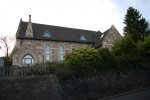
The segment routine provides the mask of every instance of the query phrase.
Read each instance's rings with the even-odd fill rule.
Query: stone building
[[[64,27],[48,25],[43,24],[33,23],[31,21],[31,15],[29,15],[29,22],[24,22],[21,18],[16,34],[16,43],[14,48],[11,54],[12,58],[12,64],[14,65],[21,66],[33,64],[43,62],[52,62],[64,60],[64,55],[72,50],[72,48],[77,48],[82,46],[86,46],[94,48],[99,48],[104,47],[102,48],[107,48],[111,49],[111,48],[113,45],[114,40],[121,37],[120,33],[117,30],[113,25],[106,31],[103,33],[99,31],[93,31],[78,29]]]

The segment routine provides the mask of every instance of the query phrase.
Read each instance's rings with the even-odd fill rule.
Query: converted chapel
[[[22,18],[20,21],[16,34],[16,42],[13,50],[11,54],[12,58],[12,64],[18,66],[32,65],[33,64],[43,62],[53,62],[60,61],[64,60],[64,57],[66,53],[71,52],[72,48],[77,48],[83,46],[85,46],[93,48],[107,48],[111,49],[113,45],[115,39],[118,39],[122,37],[113,24],[107,31],[103,32],[103,33],[99,31],[94,31],[79,29],[63,27],[50,25],[40,24],[36,23],[32,23],[31,19],[31,15],[29,15],[29,20],[28,22],[22,21]]]

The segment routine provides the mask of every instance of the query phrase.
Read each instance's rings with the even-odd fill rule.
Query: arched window
[[[63,45],[60,45],[59,48],[59,60],[62,61],[64,60],[64,49]]]
[[[34,64],[34,60],[32,56],[28,54],[29,55],[25,55],[22,60],[23,65],[24,64],[29,64],[27,65]]]
[[[45,46],[45,51],[50,51],[50,47],[47,43]]]
[[[45,47],[45,60],[47,61],[51,61],[51,52],[50,45],[46,44]]]

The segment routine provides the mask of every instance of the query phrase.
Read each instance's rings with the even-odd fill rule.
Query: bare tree
[[[6,65],[5,68],[5,74],[8,75],[9,75],[9,71],[10,67],[8,63],[9,61],[10,47],[11,44],[14,40],[14,38],[9,36],[0,36],[0,48],[5,54]]]

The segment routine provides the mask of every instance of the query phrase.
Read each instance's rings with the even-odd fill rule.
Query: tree
[[[149,34],[150,32],[149,25],[145,18],[142,17],[142,13],[141,15],[140,12],[136,9],[132,7],[129,7],[127,10],[127,14],[125,15],[124,22],[123,22],[126,26],[124,27],[124,31],[125,37],[127,34],[130,35],[133,41],[136,42],[139,40],[144,40],[144,36]]]
[[[9,56],[10,50],[9,52],[10,48],[10,43],[15,39],[9,36],[1,36],[0,39],[0,46],[1,44],[0,48],[5,54],[6,67],[5,65],[6,69],[5,67],[5,74],[8,75],[9,73],[9,67],[10,67],[8,63],[9,63]]]
[[[136,50],[136,44],[132,39],[131,37],[126,35],[125,37],[124,37],[120,40],[115,41],[114,46],[112,48],[112,52],[116,55],[118,55],[127,54],[131,56],[134,55],[134,54]]]
[[[99,48],[98,51],[99,55],[102,59],[100,64],[99,65],[97,69],[99,70],[103,70],[112,69],[114,66],[115,65],[114,56],[111,51],[107,48]]]
[[[115,56],[115,59],[118,66],[118,68],[122,68],[124,70],[130,68],[128,67],[135,63],[140,61],[141,57],[138,51],[137,47],[137,43],[133,41],[131,37],[128,35],[127,35],[120,40],[115,41],[114,46],[112,48],[112,52]]]
[[[146,37],[145,37],[144,41],[139,41],[137,45],[137,47],[140,52],[142,57],[148,58],[150,58],[150,35]],[[149,60],[150,60],[150,59],[149,59]]]

